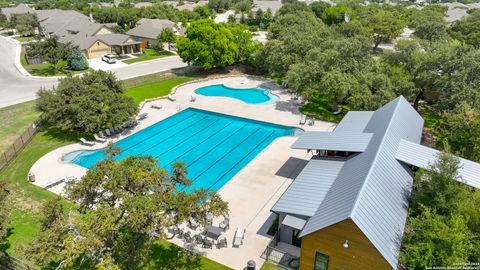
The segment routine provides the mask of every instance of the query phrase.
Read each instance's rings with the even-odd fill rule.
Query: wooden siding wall
[[[302,239],[300,263],[300,270],[314,270],[315,257],[316,251],[329,256],[328,270],[391,270],[392,268],[363,233],[359,229],[353,221],[348,219],[303,237]],[[349,240],[349,248],[344,248],[343,244],[345,240]]]

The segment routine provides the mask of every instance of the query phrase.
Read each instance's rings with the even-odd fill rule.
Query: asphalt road
[[[20,73],[15,66],[15,59],[16,43],[0,35],[0,108],[19,103],[35,99],[36,93],[41,87],[50,88],[58,83],[57,78],[37,78],[27,77]],[[126,79],[182,67],[186,66],[178,56],[173,56],[145,62],[141,62],[118,68],[112,70],[120,80]]]
[[[119,78],[123,80],[131,78],[150,74],[187,66],[180,57],[175,55],[176,56],[172,56],[158,59],[144,62],[139,62],[130,65],[110,70]]]
[[[57,79],[53,78],[32,78],[26,77],[18,71],[14,64],[15,58],[16,44],[11,40],[4,37],[0,36],[0,107],[4,107],[15,104],[35,99],[36,97],[36,93],[41,87],[50,88],[57,83]]]

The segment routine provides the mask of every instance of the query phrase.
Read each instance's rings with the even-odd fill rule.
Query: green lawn
[[[6,169],[0,173],[0,179],[7,182],[11,192],[12,211],[10,217],[10,234],[7,240],[11,246],[6,251],[15,256],[22,257],[18,248],[27,244],[38,231],[39,227],[38,222],[39,214],[38,209],[42,202],[46,200],[56,198],[55,194],[46,191],[28,182],[27,179],[28,171],[33,165],[35,161],[45,154],[61,146],[77,141],[72,137],[52,130],[43,131],[34,136],[32,140]],[[70,204],[66,200],[64,204]]]
[[[130,87],[125,91],[125,95],[133,98],[137,104],[138,104],[147,99],[165,96],[169,94],[175,86],[179,85],[179,84],[193,80],[198,79],[198,77],[183,76],[179,76],[168,79],[162,81],[144,84],[137,86]]]
[[[2,119],[0,122],[0,153],[2,153],[29,127],[40,114],[40,113],[35,110],[35,101],[31,101],[23,103],[3,108],[0,108],[0,119]]]
[[[307,104],[300,108],[300,111],[304,114],[315,118],[321,120],[331,122],[339,122],[343,117],[348,110],[348,107],[342,106],[343,111],[344,112],[336,115],[332,113],[332,105],[326,98],[318,97],[311,100]]]
[[[284,268],[278,266],[268,262],[265,262],[260,269],[261,270],[284,270]]]
[[[67,65],[67,61],[63,60],[60,61],[57,66],[57,71],[54,71],[53,67],[50,63],[33,64],[29,65],[26,60],[26,56],[24,51],[21,51],[20,61],[22,65],[31,75],[36,76],[64,76],[87,72],[93,70],[92,68],[89,68],[85,71],[75,71],[64,69]]]
[[[152,49],[144,49],[143,52],[144,52],[141,56],[134,58],[128,59],[123,61],[124,63],[129,64],[145,61],[161,58],[169,56],[174,55],[173,53],[166,51],[162,52],[158,52]]]

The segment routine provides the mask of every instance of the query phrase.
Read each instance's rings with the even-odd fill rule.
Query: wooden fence
[[[40,121],[38,120],[30,126],[8,147],[6,151],[0,154],[0,172],[5,168],[31,140],[34,135],[38,132]]]

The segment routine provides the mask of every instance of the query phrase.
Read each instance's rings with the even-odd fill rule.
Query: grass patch
[[[265,262],[260,269],[261,270],[283,270],[285,269],[278,266],[268,262]]]
[[[333,114],[331,109],[332,105],[330,101],[323,97],[318,97],[311,100],[305,105],[300,108],[300,112],[308,116],[313,117],[320,120],[337,123],[341,121],[341,120],[349,109],[347,106],[342,106],[343,112],[339,114]]]
[[[21,42],[29,42],[35,40],[35,37],[31,36],[19,36],[21,37],[16,37],[15,39]]]
[[[174,87],[185,82],[191,81],[199,78],[198,77],[182,76],[174,76],[174,77],[160,81],[127,88],[125,92],[125,95],[133,98],[137,105],[146,99],[148,99],[165,96],[171,92]]]
[[[129,64],[145,61],[161,58],[173,55],[175,54],[167,51],[159,52],[158,52],[152,49],[144,49],[142,55],[135,58],[128,59],[123,61],[124,63]]]
[[[26,55],[24,50],[22,50],[20,58],[20,62],[27,72],[34,76],[41,76],[45,77],[50,76],[65,76],[77,74],[87,72],[93,70],[90,66],[87,70],[79,71],[74,71],[66,69],[67,65],[67,61],[63,60],[59,61],[56,72],[53,67],[50,63],[32,64],[28,64],[26,59]]]
[[[3,153],[39,116],[41,114],[35,110],[35,101],[30,101],[23,103],[14,105],[2,108],[0,108],[0,118],[3,121],[0,121],[0,153]]]
[[[181,248],[177,246],[166,241],[156,241],[153,245],[151,251],[151,260],[148,266],[143,269],[155,270],[160,269],[160,270],[167,269],[185,270],[189,269],[216,270],[229,270],[233,269],[221,264],[220,264],[205,257],[200,256],[198,257],[190,257],[185,254],[181,252]]]
[[[46,191],[28,182],[27,177],[28,173],[34,162],[47,153],[59,147],[75,142],[74,136],[64,134],[54,130],[50,129],[36,134],[32,140],[9,165],[5,170],[0,173],[0,180],[7,182],[11,193],[12,211],[10,215],[10,222],[9,227],[10,233],[8,239],[9,245],[7,252],[16,257],[22,257],[20,247],[27,245],[38,231],[39,227],[38,221],[39,215],[39,207],[43,201],[53,199],[58,195]],[[74,206],[69,201],[62,201],[69,206]]]

